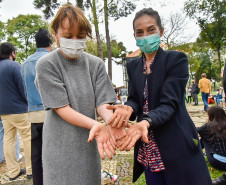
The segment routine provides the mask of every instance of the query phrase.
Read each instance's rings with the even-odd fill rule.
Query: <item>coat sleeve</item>
[[[24,99],[24,100],[28,101],[27,100],[25,92],[24,84],[21,73],[21,65],[17,63],[14,64],[16,64],[13,70],[14,70],[14,78],[18,87],[19,91],[19,92]]]
[[[226,64],[224,68],[224,72],[223,72],[223,88],[224,88],[224,92],[226,92]],[[225,94],[226,94],[226,93]]]
[[[133,84],[132,75],[131,73],[132,69],[133,65],[132,67],[132,62],[130,62],[126,64],[127,71],[128,77],[128,98],[126,103],[124,104],[127,105],[133,108],[133,112],[130,118],[131,121],[135,120],[137,115],[138,115],[139,110],[140,112],[140,107],[137,101],[138,98],[137,97],[135,92],[135,88]]]
[[[161,91],[160,95],[159,106],[152,110],[148,112],[147,116],[149,116],[152,120],[151,128],[155,128],[167,123],[167,121],[171,119],[172,117],[180,108],[181,101],[184,101],[184,94],[187,81],[189,76],[188,71],[188,62],[187,58],[185,54],[181,52],[177,52],[167,56],[167,65],[165,77]]]
[[[202,125],[201,127],[197,127],[197,131],[201,138],[202,139],[207,139],[209,137],[208,130],[208,125],[206,124]]]

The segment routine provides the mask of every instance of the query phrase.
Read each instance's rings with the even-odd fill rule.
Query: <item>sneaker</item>
[[[212,185],[226,185],[226,174],[223,174],[220,178],[216,178],[215,181],[212,182]]]
[[[12,178],[9,178],[10,181],[16,180],[18,177],[26,173],[26,169],[24,168],[25,169],[21,169],[19,173],[16,177]]]
[[[112,175],[112,174],[105,171],[103,171],[101,175],[102,185],[112,183],[117,180],[118,176],[116,175]]]
[[[17,161],[20,161],[23,157],[23,155],[21,154],[19,154],[19,158],[18,156]]]

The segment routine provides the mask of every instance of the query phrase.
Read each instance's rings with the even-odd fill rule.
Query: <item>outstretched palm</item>
[[[99,123],[97,124],[95,124],[90,131],[88,142],[92,142],[92,141],[95,137],[98,146],[98,150],[101,157],[103,159],[105,158],[104,153],[105,152],[109,159],[112,159],[112,154],[115,155],[115,151],[116,145],[115,147],[115,142],[112,138],[107,128],[103,125]]]

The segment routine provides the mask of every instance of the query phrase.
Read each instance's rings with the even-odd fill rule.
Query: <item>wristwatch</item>
[[[141,119],[144,120],[148,121],[151,126],[152,122],[152,119],[150,117],[146,116]]]

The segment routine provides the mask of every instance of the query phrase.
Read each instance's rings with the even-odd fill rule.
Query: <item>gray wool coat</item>
[[[53,109],[65,106],[69,104],[75,110],[80,113],[93,119],[96,119],[96,107],[106,103],[112,103],[116,101],[116,96],[110,80],[106,72],[104,62],[99,58],[84,52],[80,58],[76,60],[69,60],[64,57],[58,49],[46,55],[39,60],[36,67],[37,74],[35,82],[42,99],[44,107],[47,111],[43,132],[43,162],[44,184],[47,185],[101,185],[101,163],[100,158],[95,140],[91,143],[87,142],[90,130],[75,126],[63,120]]]

